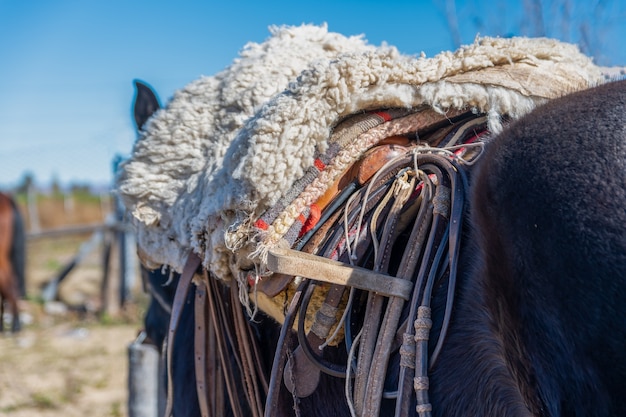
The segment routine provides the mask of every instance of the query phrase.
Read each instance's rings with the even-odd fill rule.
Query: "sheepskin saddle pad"
[[[326,26],[305,25],[297,27],[271,27],[271,35],[264,43],[248,43],[230,66],[213,76],[199,78],[176,93],[166,107],[152,116],[134,147],[131,158],[123,164],[118,180],[118,189],[136,230],[140,257],[147,266],[167,265],[181,273],[190,252],[197,254],[210,275],[221,280],[238,282],[243,303],[260,307],[278,318],[284,309],[283,302],[274,300],[275,291],[255,291],[257,284],[272,280],[268,261],[275,262],[278,249],[298,249],[298,242],[323,216],[329,203],[338,193],[350,167],[368,157],[380,146],[413,148],[427,138],[426,145],[433,146],[432,132],[446,127],[436,142],[470,120],[480,119],[486,132],[499,132],[504,120],[518,118],[547,100],[600,83],[603,79],[600,69],[575,46],[547,38],[482,38],[453,52],[443,52],[431,58],[401,54],[394,46],[371,46],[361,37],[347,37],[328,31]],[[448,152],[464,164],[473,158],[455,157],[456,148]]]

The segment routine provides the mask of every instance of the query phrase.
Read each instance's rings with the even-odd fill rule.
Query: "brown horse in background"
[[[12,332],[20,331],[18,300],[20,296],[19,292],[16,272],[11,260],[14,236],[15,232],[14,228],[15,218],[15,207],[11,198],[7,194],[0,193],[0,330],[4,332],[4,306],[5,302],[8,304],[12,314]]]

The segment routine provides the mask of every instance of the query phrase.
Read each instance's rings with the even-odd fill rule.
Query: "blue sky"
[[[544,1],[542,29],[537,29],[524,6],[534,2],[464,0],[392,1],[252,1],[66,0],[0,0],[0,188],[16,186],[28,171],[39,185],[47,185],[53,178],[65,185],[73,183],[109,184],[112,179],[112,160],[116,155],[129,156],[135,137],[131,116],[132,80],[138,78],[149,82],[157,91],[162,102],[166,102],[174,91],[201,75],[211,75],[229,65],[247,41],[261,42],[268,37],[268,25],[328,24],[329,30],[349,35],[363,34],[372,45],[387,42],[407,54],[425,53],[429,56],[456,48],[446,15],[446,5],[454,4],[459,26],[458,37],[463,44],[472,42],[477,33],[504,36],[541,33],[576,43],[597,54],[597,61],[604,65],[626,65],[626,10],[621,0],[607,1],[572,0]]]

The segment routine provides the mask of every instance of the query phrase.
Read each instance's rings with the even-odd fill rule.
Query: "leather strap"
[[[317,355],[322,353],[322,347],[328,336],[331,327],[335,320],[336,311],[341,301],[345,289],[344,285],[335,285],[330,287],[323,305],[317,313],[310,332],[304,336],[304,321],[300,320],[298,328],[298,338],[300,345],[296,348],[292,357],[293,361],[289,361],[285,370],[284,378],[287,389],[293,394],[301,398],[311,395],[316,389],[320,380],[320,369],[317,365],[318,359],[310,360],[312,354]],[[303,303],[299,314],[306,314],[306,303]]]
[[[259,384],[259,379],[256,366],[261,359],[257,356],[258,351],[253,348],[256,344],[253,338],[250,337],[249,331],[249,326],[247,320],[244,316],[242,308],[239,299],[237,284],[232,281],[230,291],[231,297],[230,301],[233,314],[233,321],[235,334],[239,355],[241,359],[241,367],[240,372],[242,376],[245,390],[248,401],[253,417],[261,417],[263,414],[263,398],[267,393],[267,388],[262,394]]]
[[[280,332],[276,351],[273,359],[270,377],[270,383],[265,405],[265,410],[264,417],[277,417],[276,411],[280,409],[278,404],[280,396],[280,390],[283,380],[283,376],[286,362],[287,352],[290,349],[288,339],[294,324],[302,299],[302,293],[307,283],[303,281],[298,288],[295,293],[286,312],[284,321]]]
[[[233,345],[232,324],[222,295],[223,285],[210,277],[208,272],[204,269],[204,277],[207,284],[207,301],[209,309],[209,317],[212,324],[215,328],[216,344],[220,367],[223,375],[226,391],[234,417],[241,417],[245,416],[239,396],[237,388],[237,383],[233,366],[241,367],[238,356],[229,354],[228,344]],[[233,365],[233,361],[237,362]]]
[[[172,357],[175,334],[190,286],[193,277],[201,263],[201,259],[192,251],[189,255],[178,284],[173,302],[168,329],[168,334],[166,339],[167,355],[167,373],[168,377],[167,396],[167,401],[165,413],[168,417],[172,415],[173,399]]]
[[[444,269],[448,268],[448,290],[446,310],[437,345],[441,347],[449,321],[455,286],[456,267],[463,214],[466,180],[462,170],[451,161],[439,156],[431,155],[426,157],[424,168],[436,174],[438,186],[437,193],[446,193],[445,200],[450,202],[450,207],[434,206],[434,219],[427,246],[428,258],[423,260],[421,266],[407,320],[409,324],[403,337],[404,342],[401,350],[406,356],[401,359],[396,408],[396,416],[411,416],[416,412],[421,416],[431,416],[431,410],[428,395],[428,369],[436,359],[438,348],[428,360],[428,342],[431,324],[430,315],[430,300],[435,281]],[[411,387],[415,391],[416,409],[410,411]]]
[[[375,326],[369,329],[368,335],[374,343],[370,343],[367,354],[371,356],[370,360],[364,362],[365,367],[369,367],[366,374],[360,373],[357,367],[357,374],[361,377],[355,382],[355,394],[358,385],[364,390],[364,394],[362,410],[365,415],[376,415],[380,407],[387,367],[400,316],[405,300],[397,297],[391,297],[387,304],[387,308],[382,323],[380,319],[381,310],[385,300],[380,294],[370,293],[375,309],[370,310],[371,318],[366,314],[365,322],[380,323],[380,329],[376,331]],[[397,223],[399,219],[401,210],[408,201],[415,187],[415,183],[418,173],[414,172],[410,181],[406,180],[406,187],[396,193],[392,208],[384,224],[378,259],[375,260],[375,267],[383,270],[387,270],[392,249],[397,237],[396,232]],[[404,263],[406,270],[399,270],[396,274],[401,281],[411,283],[412,264]],[[415,242],[410,239],[407,245],[409,252]],[[369,342],[362,336],[362,346]],[[358,400],[355,395],[355,409]]]
[[[391,340],[386,341],[387,346],[381,346],[377,342],[379,331],[380,318],[385,301],[384,295],[378,292],[369,292],[361,336],[354,387],[354,404],[357,414],[368,415],[369,411],[378,408],[367,403],[380,401],[375,397],[382,396],[384,379],[391,345]],[[412,173],[410,181],[406,174],[397,177],[387,194],[390,198],[390,208],[386,216],[381,218],[382,231],[373,266],[375,271],[387,272],[391,251],[397,237],[396,232],[401,210],[410,197],[414,189],[416,172]],[[396,166],[412,166],[412,154],[407,154],[396,162]],[[372,234],[376,233],[378,210],[371,223]],[[394,279],[413,286],[412,281],[400,277]],[[379,348],[384,348],[388,354],[380,354]],[[374,363],[378,359],[382,363]],[[380,390],[374,394],[370,392]]]
[[[194,321],[195,325],[194,334],[194,357],[195,369],[196,387],[200,411],[202,417],[209,417],[208,393],[206,380],[207,362],[207,338],[208,334],[207,330],[206,311],[206,285],[202,283],[196,286],[194,305]]]

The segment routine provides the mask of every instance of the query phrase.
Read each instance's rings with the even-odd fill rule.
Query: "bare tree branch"
[[[578,2],[574,0],[524,0],[521,4],[517,5],[481,0],[475,0],[465,3],[463,7],[454,0],[434,0],[444,17],[454,46],[458,47],[464,42],[472,41],[467,36],[475,37],[477,30],[481,35],[502,36],[518,35],[527,36],[547,36],[578,44],[582,52],[594,58],[599,65],[611,60],[608,56],[615,52],[609,50],[612,44],[606,41],[615,28],[623,23],[626,10],[622,0],[592,0],[588,2]],[[515,10],[511,16],[519,16],[519,6],[522,11],[522,17],[513,21],[507,21],[507,6]]]

